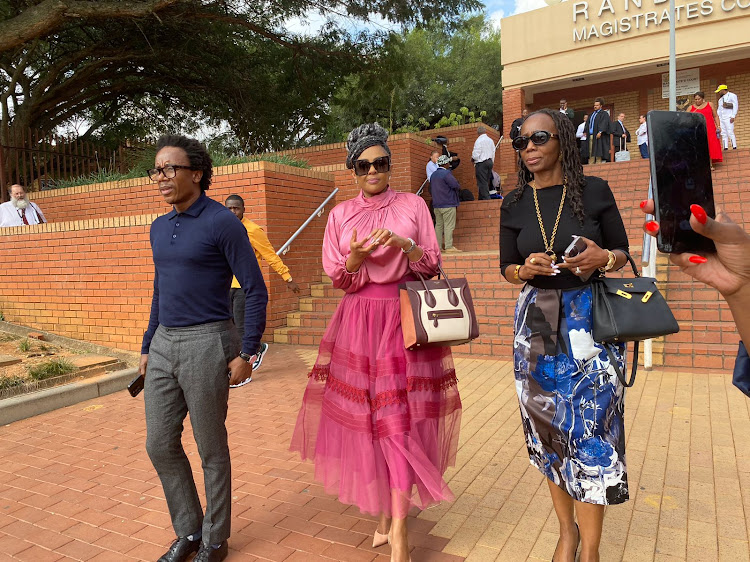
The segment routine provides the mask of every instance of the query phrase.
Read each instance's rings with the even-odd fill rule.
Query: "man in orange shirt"
[[[263,229],[255,223],[244,217],[244,200],[238,195],[230,195],[225,202],[225,206],[234,213],[237,218],[241,220],[247,231],[249,239],[259,263],[262,258],[287,282],[287,288],[298,294],[301,288],[293,280],[288,268],[277,254]],[[240,333],[241,338],[243,334],[245,302],[245,295],[236,277],[232,281],[230,292],[230,297],[235,325]],[[269,347],[268,343],[261,343],[256,355],[256,359],[253,365],[253,371],[257,370],[261,365],[263,358]],[[242,386],[251,381],[250,377],[242,383],[233,387]]]

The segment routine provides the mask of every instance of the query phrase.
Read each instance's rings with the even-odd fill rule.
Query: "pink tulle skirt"
[[[356,293],[344,295],[323,337],[315,366],[310,373],[290,448],[315,462],[315,478],[322,482],[327,493],[337,495],[342,503],[355,505],[365,514],[405,517],[410,506],[424,508],[444,500],[453,500],[453,495],[442,477],[446,469],[455,464],[461,416],[461,404],[450,348],[442,347],[411,351],[405,350],[401,329],[397,283],[383,285],[370,284]]]

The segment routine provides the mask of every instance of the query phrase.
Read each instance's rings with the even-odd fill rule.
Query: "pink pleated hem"
[[[355,505],[364,513],[404,517],[413,505],[421,509],[455,498],[442,477],[447,468],[455,464],[461,416],[461,406],[456,377],[449,348],[436,348],[410,352],[403,347],[397,299],[369,299],[353,294],[344,297],[323,338],[316,363],[310,374],[290,448],[315,463],[315,479],[321,482],[326,492],[337,496],[342,503]],[[394,502],[391,497],[394,490],[401,500]]]

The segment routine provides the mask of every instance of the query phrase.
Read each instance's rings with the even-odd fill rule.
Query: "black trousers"
[[[475,164],[475,174],[477,182],[478,192],[478,200],[490,200],[490,195],[489,193],[492,188],[492,178],[493,160],[489,159]]]

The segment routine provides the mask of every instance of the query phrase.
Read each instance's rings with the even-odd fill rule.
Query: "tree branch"
[[[24,10],[16,16],[0,23],[0,53],[10,50],[34,39],[46,36],[68,21],[83,19],[92,21],[116,18],[134,18],[143,17],[188,0],[113,0],[95,2],[75,0],[44,0],[39,3]]]

